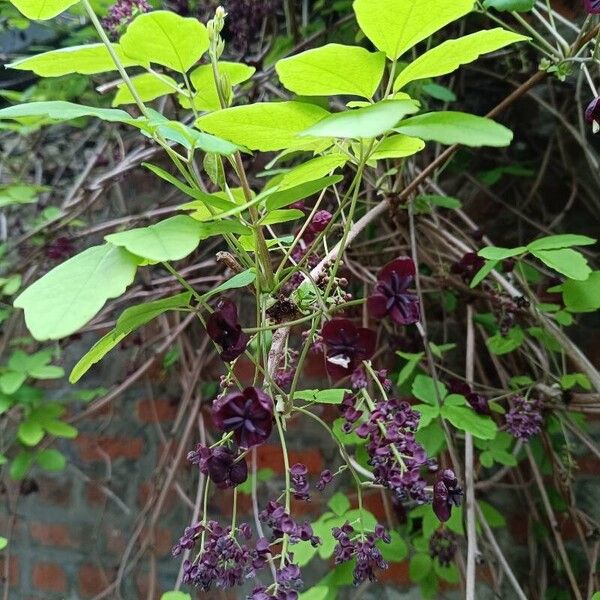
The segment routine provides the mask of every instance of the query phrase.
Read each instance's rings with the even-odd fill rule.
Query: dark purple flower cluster
[[[307,476],[308,472],[306,465],[300,463],[296,463],[290,468],[290,472],[292,488],[292,492],[295,499],[306,501],[310,499],[309,492],[310,487]]]
[[[514,396],[511,401],[511,407],[505,418],[506,420],[506,430],[515,437],[523,441],[528,441],[540,432],[543,420],[542,413],[542,404],[541,400],[534,398],[526,398],[522,396]]]
[[[203,529],[202,524],[197,524],[185,528],[183,535],[180,538],[177,544],[171,550],[173,556],[178,556],[185,550],[191,550],[195,545],[197,539]]]
[[[314,533],[311,525],[307,522],[299,524],[287,513],[282,505],[275,501],[271,500],[263,511],[259,515],[260,521],[268,525],[272,529],[274,541],[281,538],[285,534],[289,536],[290,543],[296,543],[300,541],[309,541],[315,547],[320,544],[320,540]]]
[[[47,258],[54,260],[64,260],[73,255],[75,250],[73,242],[68,237],[60,236],[47,244],[45,248],[45,254]]]
[[[448,567],[453,560],[457,550],[457,543],[456,536],[449,530],[445,528],[440,528],[430,537],[429,548],[430,556],[438,561],[441,566]]]
[[[354,390],[365,389],[368,385],[368,379],[366,371],[363,367],[359,367],[351,374],[351,385]],[[387,369],[381,369],[375,373],[379,381],[385,390],[389,392],[392,388],[392,382],[387,375]]]
[[[410,257],[401,257],[385,265],[378,274],[378,280],[373,293],[368,299],[368,309],[371,316],[378,319],[388,316],[396,323],[400,325],[410,325],[420,320],[420,305],[417,296],[407,290],[412,286],[416,272],[415,262]]]
[[[451,268],[451,272],[461,276],[466,281],[470,282],[477,273],[485,264],[485,260],[476,253],[474,252],[466,252],[461,259],[453,264]]]
[[[117,38],[121,32],[123,28],[133,20],[137,14],[149,12],[152,9],[147,0],[118,0],[109,8],[107,16],[103,20],[103,25],[108,31],[111,37]]]
[[[371,358],[375,351],[376,339],[376,333],[372,330],[355,326],[353,322],[347,319],[335,318],[326,323],[322,328],[321,335],[326,347],[326,369],[330,376],[337,379],[350,375],[360,366],[362,362]]]
[[[315,213],[292,252],[291,256],[295,262],[299,262],[306,254],[311,246],[318,236],[328,225],[332,218],[332,214],[325,210],[320,210]]]
[[[584,0],[584,6],[586,11],[591,14],[600,14],[600,0]]]
[[[585,117],[586,121],[592,124],[594,133],[596,133],[600,128],[600,95],[591,101],[588,105],[585,112]]]
[[[241,326],[238,321],[238,314],[236,305],[229,299],[223,298],[218,301],[216,310],[206,318],[206,329],[210,338],[221,347],[220,357],[225,361],[232,361],[244,353],[249,341],[248,335],[243,332]]]
[[[475,412],[484,415],[490,415],[491,413],[488,403],[488,399],[482,395],[475,392],[472,389],[467,383],[457,379],[452,379],[449,383],[450,392],[454,394],[459,394],[464,396]]]
[[[212,413],[214,425],[224,432],[234,432],[234,438],[240,447],[247,448],[262,444],[271,434],[273,418],[273,401],[265,392],[255,387],[249,387],[241,391],[235,391],[219,397],[214,401]]]
[[[421,468],[428,463],[426,452],[414,437],[421,415],[412,409],[409,403],[396,398],[377,403],[368,420],[356,428],[357,435],[368,440],[366,447],[369,457],[369,463],[373,468],[375,482],[391,489],[400,499],[409,498],[421,502],[426,502],[425,482],[421,475]],[[361,416],[349,399],[344,399],[346,405],[344,415],[347,421],[353,423]]]
[[[381,525],[377,525],[374,533],[365,535],[361,534],[356,535],[354,528],[347,520],[342,527],[333,527],[332,534],[337,542],[334,551],[335,564],[339,564],[356,558],[356,563],[353,573],[353,581],[356,586],[367,580],[376,581],[375,569],[385,570],[389,567],[375,544],[376,540],[381,540],[386,543],[390,543],[390,537]]]
[[[248,474],[248,467],[245,458],[226,447],[220,446],[212,449],[202,445],[199,443],[195,450],[188,453],[187,458],[192,464],[197,464],[202,473],[209,476],[211,480],[217,487],[222,489],[230,487],[234,487],[246,481]]]
[[[320,491],[323,491],[328,484],[333,480],[333,475],[331,471],[326,469],[321,472],[318,482],[315,487]]]
[[[463,495],[463,491],[459,484],[454,472],[450,469],[444,469],[439,475],[433,489],[433,501],[432,506],[434,512],[440,521],[444,522],[448,521],[451,515],[452,505],[459,506]]]
[[[210,521],[204,525],[197,525],[194,529],[195,540],[204,534],[202,551],[195,561],[185,560],[183,567],[183,582],[191,584],[205,591],[209,591],[213,586],[222,589],[242,585],[247,578],[254,576],[256,570],[262,568],[266,563],[266,557],[269,552],[269,543],[260,538],[254,548],[241,542],[232,535],[231,528],[223,528],[215,521]],[[173,555],[181,553],[181,548],[188,548],[189,543],[185,533],[180,542],[173,549]]]

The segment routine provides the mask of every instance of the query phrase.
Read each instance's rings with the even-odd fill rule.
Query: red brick
[[[136,582],[139,594],[138,598],[148,598],[150,587],[150,578],[149,574],[138,574],[136,578]],[[152,596],[149,596],[154,600],[160,600],[162,593],[161,587],[155,578],[154,585],[154,592]]]
[[[263,444],[257,448],[257,463],[259,468],[270,468],[276,473],[280,474],[284,473],[284,465],[282,451],[280,446],[276,444]],[[315,448],[299,451],[289,451],[289,459],[290,465],[300,462],[306,465],[310,474],[320,474],[324,467],[324,463],[321,451]]]
[[[128,539],[125,535],[122,530],[112,527],[108,527],[105,533],[106,545],[109,552],[114,555],[121,556],[125,550],[127,545]]]
[[[97,595],[105,589],[110,583],[109,579],[103,570],[91,564],[86,564],[81,566],[78,572],[78,579],[79,591],[83,597],[92,597]]]
[[[20,571],[18,559],[14,556],[10,556],[9,560],[8,569],[8,582],[9,586],[14,587],[18,586],[19,580],[19,575]],[[0,556],[0,581],[4,582],[5,573],[6,557],[4,556]]]
[[[143,423],[166,422],[173,421],[177,415],[178,407],[176,403],[168,400],[156,400],[146,399],[138,402],[137,409],[137,415],[139,420]]]
[[[106,496],[99,486],[93,482],[86,482],[85,487],[85,495],[88,503],[95,506],[104,506],[107,500]]]
[[[397,585],[406,585],[410,584],[409,573],[409,561],[403,561],[401,562],[391,562],[388,569],[380,572],[378,578],[382,582],[389,583],[393,583]]]
[[[75,443],[79,449],[81,459],[85,461],[101,461],[107,458],[114,460],[121,458],[130,459],[136,459],[141,456],[143,449],[143,441],[139,438],[109,437],[103,437],[85,434],[81,434],[75,441]]]
[[[30,523],[29,529],[31,538],[40,544],[45,545],[59,547],[72,547],[74,546],[69,529],[66,525],[60,524],[53,524],[38,522]]]
[[[144,531],[144,535],[150,535],[150,545],[158,556],[161,557],[169,554],[173,544],[171,533],[169,530],[157,527],[154,527],[152,531],[148,529]]]
[[[160,492],[155,490],[155,485],[146,482],[139,485],[138,490],[138,504],[140,507],[144,507],[150,499],[152,494],[153,499],[157,498]],[[171,487],[167,493],[164,501],[163,510],[167,511],[171,509],[175,506],[178,497],[176,491]]]
[[[52,563],[39,563],[33,567],[32,577],[33,585],[38,589],[50,592],[65,592],[67,588],[67,578],[64,570],[59,565]]]
[[[68,480],[62,481],[55,477],[43,476],[37,476],[36,478],[39,488],[38,495],[39,499],[46,503],[65,507],[70,505],[71,499],[72,482]]]

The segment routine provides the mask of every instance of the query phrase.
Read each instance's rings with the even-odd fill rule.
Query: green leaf
[[[379,0],[356,0],[353,5],[360,28],[379,50],[384,51],[391,60],[395,60],[409,49],[449,23],[463,16],[473,9],[473,0],[410,0],[387,0],[383,3]]]
[[[563,296],[563,301],[567,309],[572,312],[592,312],[600,308],[600,271],[593,271],[585,281],[569,280],[562,284],[561,288]]]
[[[297,390],[294,394],[294,400],[298,399],[311,402],[316,402],[326,404],[334,404],[338,405],[341,404],[344,396],[350,390],[341,388],[337,389],[314,390],[310,389],[304,390]]]
[[[509,145],[514,135],[509,129],[490,119],[456,111],[439,111],[420,115],[404,120],[395,130],[401,133],[421,138],[427,141],[433,141],[448,145],[455,144],[460,144],[472,147],[489,146],[500,147]]]
[[[506,520],[500,511],[499,511],[489,503],[479,499],[478,504],[488,524],[492,528],[506,527]]]
[[[95,316],[108,299],[120,296],[134,279],[139,259],[123,249],[109,244],[94,246],[59,265],[34,283],[18,296],[14,303],[15,307],[24,309],[26,323],[33,337],[38,340],[59,339],[67,336],[75,332]]]
[[[591,600],[600,600],[600,592],[596,592],[592,595]]]
[[[61,438],[72,439],[76,438],[78,434],[78,430],[74,427],[63,421],[57,420],[51,420],[43,423],[43,427],[48,434]]]
[[[416,582],[422,582],[430,573],[433,566],[431,557],[427,554],[419,553],[411,557],[409,565],[409,576],[411,581]]]
[[[302,593],[298,596],[298,600],[326,600],[330,592],[329,587],[325,586],[314,586]]]
[[[479,414],[473,411],[470,407],[462,406],[456,406],[444,403],[441,410],[442,417],[451,422],[453,426],[459,429],[470,433],[475,437],[482,439],[493,439],[497,432],[497,425],[491,418]]]
[[[523,12],[532,10],[535,4],[535,0],[485,0],[483,4],[484,8],[494,8],[499,11],[510,11]]]
[[[377,544],[380,551],[384,559],[391,562],[401,562],[408,556],[408,546],[398,531],[393,530],[389,532],[391,540],[388,544],[382,542]]]
[[[506,248],[500,247],[490,246],[482,249],[478,252],[478,255],[486,259],[489,259],[497,261],[501,260],[522,254],[527,251],[527,247],[521,246],[514,248]]]
[[[345,514],[351,507],[350,502],[345,494],[338,492],[329,500],[327,505],[336,515],[341,516]]]
[[[19,480],[23,479],[31,467],[33,463],[34,456],[32,452],[28,451],[20,451],[13,460],[10,466],[9,474],[12,480]]]
[[[165,95],[173,93],[177,91],[177,82],[172,78],[166,75],[158,76],[152,73],[145,73],[140,75],[130,78],[132,85],[136,90],[139,97],[143,102],[148,102]],[[125,104],[135,104],[136,102],[128,86],[124,82],[117,85],[117,91],[111,105],[115,107]]]
[[[66,465],[66,459],[62,453],[55,449],[45,449],[36,453],[35,458],[38,465],[46,471],[55,472],[64,470]]]
[[[18,428],[17,435],[20,441],[27,446],[34,446],[42,440],[44,436],[44,431],[40,424],[37,421],[27,420],[21,423]]]
[[[21,372],[16,372],[10,371],[0,375],[0,390],[3,394],[10,395],[14,394],[22,385],[26,379],[26,374]]]
[[[492,52],[513,43],[529,39],[524,36],[501,28],[496,28],[489,30],[484,30],[456,39],[449,40],[424,53],[402,70],[394,82],[394,91],[398,91],[408,83],[416,80],[435,77],[451,73],[462,65],[474,61],[482,54]]]
[[[400,134],[396,134],[385,138],[383,141],[376,146],[374,152],[368,157],[372,160],[377,160],[393,158],[400,158],[413,155],[421,151],[425,146],[424,140]]]
[[[520,347],[525,338],[523,330],[519,326],[511,327],[505,336],[504,336],[499,332],[488,338],[487,343],[488,348],[493,354],[500,355],[506,354]]]
[[[316,105],[302,102],[287,101],[281,102],[258,103],[230,108],[210,113],[201,117],[195,123],[200,129],[224,138],[253,150],[269,151],[280,150],[293,146],[298,142],[297,134],[329,115],[327,111]]]
[[[568,248],[553,250],[531,250],[531,254],[537,258],[549,267],[571,279],[582,281],[588,279],[592,271],[587,262],[586,258],[579,252]]]
[[[118,318],[115,328],[100,339],[77,363],[73,368],[69,377],[70,384],[76,383],[92,366],[98,362],[111,350],[133,331],[144,325],[169,310],[178,310],[188,307],[191,296],[190,291],[175,296],[150,302],[127,308]]]
[[[418,430],[422,430],[431,424],[433,420],[437,418],[440,414],[440,410],[438,406],[433,406],[426,404],[417,404],[412,407],[415,411],[419,413],[420,415]]]
[[[201,57],[208,48],[209,42],[206,27],[195,18],[185,18],[169,11],[158,10],[139,15],[128,27],[125,33],[120,40],[123,51],[130,57],[137,60],[141,65],[148,66],[152,63],[162,65],[181,73],[187,72]]]
[[[39,379],[57,379],[63,377],[65,371],[60,367],[52,365],[44,365],[37,368],[35,368],[29,371],[29,375],[34,378]]]
[[[415,377],[412,387],[412,394],[422,401],[434,406],[438,406],[438,395],[441,400],[445,398],[448,392],[446,386],[440,382],[437,383],[437,395],[436,392],[436,385],[433,378],[420,374]]]
[[[438,561],[434,561],[434,570],[436,574],[442,579],[447,582],[455,584],[459,583],[460,579],[460,575],[456,564],[451,564],[447,566],[442,566]]]
[[[205,299],[215,294],[217,294],[230,289],[236,289],[248,286],[253,283],[256,278],[256,272],[253,267],[237,274],[212,290],[205,293],[202,297]]]
[[[27,204],[34,203],[37,201],[39,193],[41,192],[50,190],[51,188],[44,186],[28,185],[17,183],[16,184],[0,185],[0,208],[16,204]]]
[[[299,95],[312,96],[330,96],[339,94],[360,96],[366,98],[372,98],[376,91],[382,78],[385,66],[385,55],[380,52],[372,53],[360,47],[335,44],[329,44],[280,60],[276,65],[276,70],[282,84],[289,90]]]
[[[486,260],[484,264],[475,275],[469,285],[470,288],[474,288],[490,274],[494,270],[497,265],[499,261],[495,260]]]
[[[344,177],[337,175],[325,177],[304,183],[300,185],[289,188],[283,190],[279,190],[269,195],[265,202],[266,209],[270,211],[282,208],[297,201],[308,197],[320,192],[330,186],[339,183]]]
[[[181,259],[187,256],[197,248],[201,238],[199,223],[194,219],[185,215],[178,215],[147,227],[133,229],[105,236],[106,241],[116,246],[122,247],[134,254],[155,262],[172,261]]]
[[[278,183],[279,193],[290,188],[296,188],[306,183],[318,180],[329,174],[345,164],[348,160],[348,156],[337,153],[319,156],[297,166],[286,173]]]
[[[20,59],[5,66],[9,68],[30,71],[41,77],[57,77],[75,73],[85,75],[116,71],[117,68],[104,43],[67,47]],[[126,67],[136,65],[136,61],[127,56],[123,51],[119,44],[111,44],[122,65]]]
[[[391,130],[406,114],[411,114],[418,111],[418,105],[413,100],[385,100],[375,104],[360,108],[348,110],[330,115],[302,132],[301,136],[307,136],[333,138],[372,138]]]
[[[528,244],[527,248],[529,251],[562,249],[577,246],[591,245],[595,244],[597,240],[584,235],[570,234],[561,234],[542,238]]]
[[[263,225],[270,225],[288,222],[294,220],[296,220],[305,216],[304,212],[298,209],[283,209],[279,210],[274,210],[265,215],[264,217],[259,220],[258,224]]]
[[[437,455],[441,449],[445,446],[445,436],[439,420],[433,421],[427,426],[418,430],[415,435],[417,442],[423,446],[429,456]]]
[[[32,102],[24,104],[14,105],[0,110],[0,119],[19,119],[27,117],[40,117],[58,121],[63,121],[92,116],[111,122],[133,123],[134,119],[126,112],[119,109],[110,109],[80,105],[64,101],[48,101],[46,102]]]
[[[189,594],[179,591],[169,591],[162,594],[161,600],[193,600]]]
[[[190,79],[194,87],[195,91],[193,98],[193,103],[196,110],[203,111],[213,111],[221,108],[213,72],[212,66],[209,64],[200,66],[191,72]],[[222,61],[218,63],[220,76],[225,76],[231,86],[237,85],[251,78],[255,71],[255,68],[241,63]],[[179,102],[186,108],[191,108],[191,100],[182,96]]]
[[[69,8],[78,2],[78,0],[9,0],[26,18],[34,20],[47,20],[56,16]]]
[[[5,538],[0,536],[0,551],[4,550],[7,546],[8,544],[8,540]]]

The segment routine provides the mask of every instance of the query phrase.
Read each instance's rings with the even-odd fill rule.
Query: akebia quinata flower
[[[193,464],[198,464],[200,471],[209,476],[211,480],[217,487],[222,489],[236,486],[246,481],[248,474],[248,469],[246,461],[229,448],[221,446],[214,448],[209,448],[199,444],[196,450],[189,452],[187,458]]]
[[[452,505],[459,506],[463,493],[462,488],[458,485],[458,481],[454,473],[451,469],[446,469],[439,474],[438,479],[433,488],[433,501],[432,506],[434,512],[440,521],[445,522],[450,520]]]
[[[236,305],[230,300],[223,298],[217,303],[217,308],[213,313],[209,315],[206,321],[206,329],[209,337],[221,347],[220,357],[225,361],[231,361],[235,359],[245,351],[249,341],[249,337],[242,330],[241,326],[238,321],[238,314]]]
[[[326,365],[327,371],[331,377],[338,379],[352,374],[356,368],[360,366],[362,362],[371,358],[375,351],[376,333],[372,330],[355,326],[353,322],[347,319],[339,318],[330,320],[323,326],[321,334],[326,347]]]
[[[241,391],[236,391],[217,398],[213,404],[213,421],[216,427],[225,432],[234,432],[234,438],[240,447],[248,448],[262,444],[270,435],[272,429],[273,413],[273,401],[265,392],[255,387],[249,387]]]
[[[598,96],[589,103],[586,109],[585,114],[585,118],[587,122],[591,123],[593,128],[593,132],[596,133],[600,130],[600,96]],[[600,0],[599,1],[600,6]]]
[[[378,274],[378,280],[373,293],[368,299],[368,309],[371,316],[378,319],[388,316],[396,323],[400,325],[407,325],[416,323],[420,317],[419,301],[416,295],[410,292],[409,288],[413,285],[416,269],[414,261],[408,257],[400,257],[385,265]]]
[[[584,0],[584,6],[586,11],[591,14],[600,14],[600,0]]]

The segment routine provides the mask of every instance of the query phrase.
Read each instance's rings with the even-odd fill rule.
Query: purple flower
[[[476,253],[474,252],[466,252],[461,259],[453,264],[451,268],[451,272],[462,276],[465,280],[470,281],[485,264],[485,260]]]
[[[74,251],[74,246],[72,241],[68,237],[61,236],[48,243],[45,248],[45,253],[48,258],[54,260],[63,260],[73,255]]]
[[[220,345],[222,350],[220,354],[221,358],[225,361],[232,361],[245,352],[249,338],[242,330],[241,326],[238,322],[238,314],[236,305],[230,300],[224,298],[219,300],[217,308],[213,313],[209,315],[206,321],[206,329],[209,336],[213,341]]]
[[[308,471],[306,465],[299,463],[295,463],[290,469],[292,488],[292,492],[295,499],[305,501],[309,500],[309,485],[307,477]]]
[[[462,498],[463,492],[454,473],[451,469],[445,469],[439,474],[438,479],[433,488],[433,510],[440,521],[444,522],[448,521],[451,515],[452,505],[459,506]]]
[[[202,445],[199,443],[195,450],[188,453],[187,458],[192,464],[197,464],[202,473],[209,476],[212,481],[221,489],[230,487],[234,487],[246,481],[248,474],[248,469],[246,461],[227,447],[221,446],[212,449]]]
[[[319,479],[316,485],[316,487],[319,491],[323,491],[328,484],[333,480],[333,476],[332,472],[328,469],[321,471]]]
[[[538,399],[526,398],[522,396],[515,396],[512,400],[510,409],[505,418],[507,431],[516,438],[526,442],[541,431],[541,427],[543,420],[541,412],[542,408],[542,402]]]
[[[584,0],[584,6],[586,11],[591,14],[600,14],[600,0]]]
[[[449,567],[457,551],[457,547],[456,536],[449,530],[445,528],[441,528],[431,535],[429,546],[429,552],[431,557],[438,560],[439,564],[443,567]]]
[[[596,133],[600,130],[600,96],[593,99],[588,105],[585,112],[585,119],[593,125],[593,132]],[[600,6],[600,0],[598,0],[598,6]],[[595,11],[600,13],[600,10]]]
[[[362,361],[367,360],[372,356],[375,350],[376,338],[376,333],[369,329],[356,327],[349,319],[331,319],[323,326],[321,334],[326,346],[326,367],[329,375],[335,379],[339,379],[353,373],[355,369],[361,365]]]
[[[213,421],[216,427],[226,432],[233,431],[235,439],[239,446],[246,448],[262,444],[269,436],[272,428],[273,410],[273,401],[266,393],[255,387],[249,387],[241,391],[236,391],[220,397],[213,402]]]
[[[406,325],[416,323],[420,317],[419,299],[407,290],[412,285],[416,272],[416,268],[413,260],[408,257],[401,257],[389,263],[381,269],[378,275],[378,280],[374,292],[368,299],[368,309],[371,316],[378,319],[388,316],[396,323],[400,325]]]
[[[471,387],[466,383],[457,379],[452,379],[449,383],[450,393],[463,395],[476,413],[484,415],[491,415],[491,411],[488,404],[488,400],[484,396],[473,391]]]
[[[113,38],[117,37],[123,27],[131,22],[137,14],[148,12],[152,9],[146,0],[116,0],[116,2],[111,6],[105,19],[103,19],[103,24]]]

